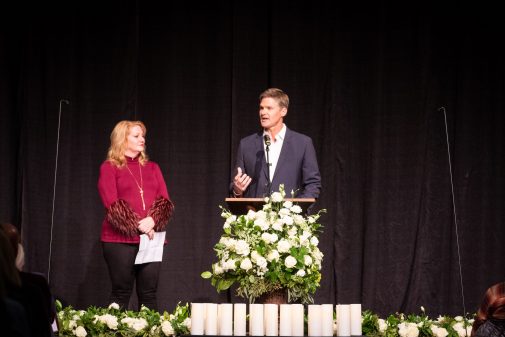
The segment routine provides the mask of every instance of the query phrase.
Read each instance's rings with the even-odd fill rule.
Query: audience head
[[[477,330],[486,320],[491,319],[505,319],[505,282],[500,282],[488,288],[484,295],[484,297],[478,310],[473,326],[472,331],[473,336]]]
[[[19,286],[21,284],[18,271],[15,265],[15,257],[13,249],[9,238],[5,231],[3,226],[0,226],[0,297],[5,296],[6,292],[6,288],[10,286]]]
[[[2,228],[9,240],[14,253],[15,258],[15,262],[17,269],[21,271],[24,265],[24,251],[23,247],[21,243],[21,237],[17,228],[11,224],[7,223],[1,225]]]

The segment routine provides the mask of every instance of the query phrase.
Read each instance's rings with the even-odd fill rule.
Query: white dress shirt
[[[268,135],[271,139],[271,144],[269,147],[269,152],[268,154],[270,163],[269,172],[269,177],[270,181],[272,181],[278,162],[283,143],[285,136],[287,128],[284,123],[283,126],[279,133],[275,136],[275,140],[271,138],[270,132],[264,131],[263,135]],[[265,154],[266,152],[266,145],[263,141],[264,148]],[[265,156],[265,162],[266,160],[266,155]]]

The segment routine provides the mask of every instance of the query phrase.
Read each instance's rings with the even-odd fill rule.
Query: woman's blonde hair
[[[110,138],[111,143],[108,151],[107,158],[112,164],[118,167],[123,167],[126,163],[125,152],[127,148],[128,141],[127,139],[130,129],[135,126],[138,126],[142,129],[144,137],[145,137],[147,131],[145,125],[140,121],[132,121],[124,120],[117,123],[112,132]],[[145,146],[143,151],[139,154],[139,162],[143,165],[148,161],[148,157],[145,151]]]

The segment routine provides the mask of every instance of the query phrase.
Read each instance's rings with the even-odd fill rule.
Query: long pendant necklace
[[[140,195],[142,202],[143,210],[145,210],[144,192],[143,189],[143,182],[141,166],[140,162],[137,163],[139,163],[140,181],[140,186],[137,180],[131,171],[128,166],[128,163],[126,163],[126,167],[133,178],[139,190]]]

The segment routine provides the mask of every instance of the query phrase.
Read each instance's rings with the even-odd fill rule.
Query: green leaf
[[[212,277],[212,273],[210,271],[206,271],[201,273],[201,277],[205,279],[208,279]]]
[[[235,281],[234,279],[228,280],[222,279],[217,282],[217,288],[218,292],[224,290],[228,289]]]

